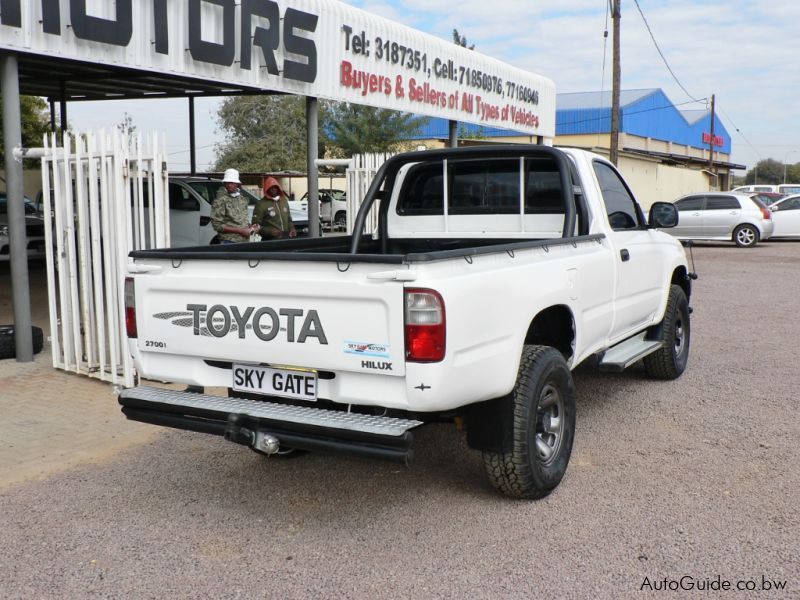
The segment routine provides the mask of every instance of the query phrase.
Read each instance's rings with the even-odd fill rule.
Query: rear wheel
[[[333,225],[334,229],[339,230],[346,230],[346,212],[341,211],[336,213]]]
[[[571,453],[575,429],[575,392],[571,373],[561,353],[554,348],[545,346],[524,346],[516,384],[512,393],[513,415],[511,436],[513,440],[510,452],[484,452],[483,460],[486,473],[493,486],[504,495],[518,498],[537,499],[548,495],[560,482],[566,471]]]
[[[734,231],[733,240],[738,247],[751,247],[757,244],[760,236],[758,231],[754,226],[747,224],[738,226]]]

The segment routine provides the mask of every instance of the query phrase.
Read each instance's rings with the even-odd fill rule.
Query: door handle
[[[626,249],[620,249],[620,254],[622,262],[627,262],[630,258],[630,254],[628,250]]]
[[[200,219],[200,226],[205,226],[209,224],[211,220],[210,216],[201,216]]]

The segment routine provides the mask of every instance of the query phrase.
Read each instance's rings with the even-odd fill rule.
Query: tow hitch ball
[[[224,438],[229,441],[252,448],[254,451],[268,455],[278,453],[281,444],[277,438],[269,434],[256,430],[250,429],[245,426],[246,421],[242,415],[232,414],[228,418],[224,434]]]

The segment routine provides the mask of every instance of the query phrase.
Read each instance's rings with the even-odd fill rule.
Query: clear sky
[[[685,108],[703,108],[714,93],[718,113],[733,140],[733,161],[751,167],[758,159],[772,158],[780,162],[800,163],[800,120],[798,116],[800,84],[800,0],[775,0],[757,3],[752,0],[637,0],[653,35],[675,77],[671,74],[657,50],[634,0],[622,0],[622,89],[662,88],[675,105]],[[481,53],[555,80],[557,92],[610,90],[611,84],[611,27],[606,0],[562,0],[558,2],[523,0],[348,0],[347,3],[450,41],[454,27]],[[70,104],[70,123],[75,130],[107,128],[122,122],[126,111],[141,131],[159,130],[167,132],[171,171],[189,170],[187,100],[152,100]],[[216,122],[217,99],[196,100],[198,168],[204,170],[213,159],[214,144],[219,140]]]

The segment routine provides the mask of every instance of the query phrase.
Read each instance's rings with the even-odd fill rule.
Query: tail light
[[[410,362],[437,362],[443,360],[446,347],[446,329],[445,308],[443,300],[439,293],[431,289],[407,288],[405,292],[405,350],[406,360]]]
[[[124,289],[125,309],[125,320],[127,337],[131,339],[137,338],[138,336],[136,321],[134,279],[131,277],[126,277]]]
[[[763,217],[766,221],[771,219],[771,212],[768,208],[760,207]]]

